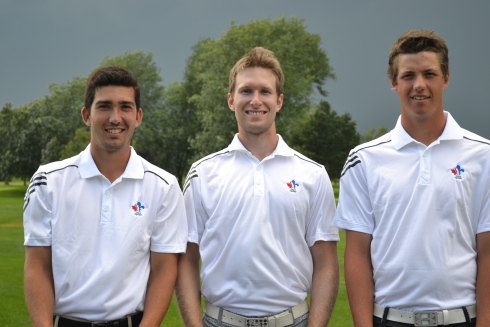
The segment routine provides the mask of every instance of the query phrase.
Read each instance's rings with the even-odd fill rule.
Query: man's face
[[[116,152],[129,147],[135,128],[141,123],[142,117],[142,110],[137,108],[135,103],[134,90],[132,87],[118,86],[105,86],[97,89],[95,93],[95,97],[89,112],[85,106],[82,110],[82,116],[86,125],[91,126],[91,143],[92,151]]]
[[[237,74],[235,90],[233,94],[228,94],[228,103],[231,110],[235,112],[236,119],[238,124],[239,134],[243,136],[252,135],[259,135],[268,132],[275,134],[275,120],[276,114],[281,108],[283,101],[283,95],[278,95],[276,89],[276,77],[271,70],[259,67],[247,68]]]
[[[396,85],[392,83],[393,88],[398,94],[400,99],[402,111],[402,118],[407,118],[422,119],[427,118],[443,110],[443,91],[447,86],[449,82],[449,74],[446,76],[443,75],[436,52],[425,51],[414,54],[403,54],[398,57],[398,73],[396,77]]]

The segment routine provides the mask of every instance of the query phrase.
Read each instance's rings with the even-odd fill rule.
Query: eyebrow
[[[130,105],[135,106],[136,104],[134,102],[130,101],[119,101],[118,104],[123,105]],[[101,100],[96,102],[96,105],[105,104],[112,104],[113,102],[109,100]]]

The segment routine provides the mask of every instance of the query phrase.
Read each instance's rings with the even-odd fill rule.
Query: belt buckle
[[[437,312],[435,311],[424,311],[422,312],[415,312],[414,315],[414,326],[438,326]]]
[[[269,326],[267,317],[262,317],[264,318],[246,318],[245,321],[245,326],[248,327],[267,327]]]

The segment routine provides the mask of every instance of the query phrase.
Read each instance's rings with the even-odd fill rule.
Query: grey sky
[[[490,121],[490,65],[488,59],[490,52],[490,0],[463,1],[455,0],[410,1],[388,0],[353,1],[349,0],[249,0],[245,1],[227,0],[87,0],[79,1],[57,0],[0,0],[0,107],[9,102],[16,107],[48,94],[50,82],[64,83],[76,76],[86,76],[105,57],[138,50],[152,52],[161,72],[165,85],[182,79],[186,61],[198,40],[205,37],[218,38],[230,27],[232,21],[241,24],[257,19],[295,16],[303,19],[309,32],[319,34],[337,78],[326,83],[329,95],[326,99],[338,113],[350,113],[357,124],[359,132],[364,133],[370,128],[393,127],[400,112],[398,96],[392,91],[385,73],[389,49],[397,37],[408,29],[432,29],[446,39],[449,47],[451,78],[449,87],[445,92],[445,109],[451,112],[461,126],[490,139],[490,130],[487,126]]]

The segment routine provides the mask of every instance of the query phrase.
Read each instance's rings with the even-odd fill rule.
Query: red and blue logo
[[[142,216],[142,212],[141,211],[146,208],[145,207],[142,203],[138,201],[137,203],[131,206],[132,210],[134,211],[134,215],[138,216]]]
[[[465,171],[463,167],[460,166],[462,165],[457,164],[455,167],[450,170],[453,175],[455,179],[462,179],[462,173],[466,172]]]
[[[290,192],[297,192],[297,187],[299,187],[299,185],[295,180],[291,180],[291,181],[286,183],[286,184],[288,187]]]

